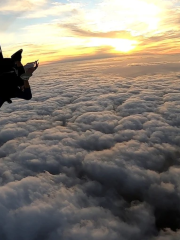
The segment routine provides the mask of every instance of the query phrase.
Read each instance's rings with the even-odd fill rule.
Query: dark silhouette
[[[12,55],[11,58],[4,58],[0,46],[0,107],[2,106],[4,102],[12,103],[11,98],[19,98],[27,100],[30,100],[32,97],[31,89],[28,81],[32,74],[37,68],[39,64],[37,61],[36,61],[25,66],[23,66],[21,62],[22,56],[22,52],[23,50],[21,49]]]

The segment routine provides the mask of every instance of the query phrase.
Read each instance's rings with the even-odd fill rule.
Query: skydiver
[[[19,98],[27,100],[30,100],[32,97],[31,89],[28,81],[32,74],[38,67],[39,64],[37,60],[33,63],[30,63],[25,66],[23,66],[21,62],[23,49],[21,49],[12,55],[11,58],[4,58],[2,53],[1,46],[0,48],[0,107],[7,101],[8,103],[12,103],[11,98]]]

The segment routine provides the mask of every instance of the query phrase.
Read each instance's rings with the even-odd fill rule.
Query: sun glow
[[[126,39],[119,39],[103,38],[92,38],[88,45],[90,47],[98,47],[109,46],[113,48],[114,48],[115,51],[126,52],[128,52],[132,50],[136,47],[137,43],[137,41]]]
[[[89,14],[89,18],[93,19],[96,26],[96,31],[105,32],[112,31],[116,31],[127,30],[139,34],[146,32],[157,30],[160,19],[161,10],[159,6],[155,4],[155,0],[149,1],[151,0],[114,0],[108,1],[110,0],[105,0],[100,6],[102,7],[93,13]]]
[[[115,50],[118,51],[124,52],[128,52],[132,50],[136,47],[137,43],[137,41],[130,40],[126,39],[113,39],[112,43],[111,41],[111,46],[114,47]]]

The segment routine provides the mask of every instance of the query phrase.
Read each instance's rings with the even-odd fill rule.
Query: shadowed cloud
[[[179,172],[180,158],[179,143],[180,139],[179,102],[179,71],[174,72],[174,66],[160,56],[149,55],[137,58],[133,56],[118,58],[84,61],[76,63],[58,63],[39,67],[31,81],[33,96],[32,101],[13,100],[13,104],[6,104],[1,108],[0,129],[0,208],[1,212],[0,227],[0,237],[5,240],[34,240],[39,239],[56,240],[61,239],[84,240],[113,240],[126,239],[169,240],[178,239],[180,226],[179,221],[180,211],[179,204]],[[148,73],[156,69],[157,74],[153,76]],[[135,67],[139,69],[137,75],[133,76]],[[176,65],[178,56],[171,57]],[[169,69],[165,73],[163,69]]]
[[[65,28],[69,30],[71,32],[78,36],[87,37],[92,37],[109,38],[124,38],[131,39],[132,37],[131,33],[127,31],[117,31],[101,32],[95,32],[88,30],[81,29],[81,28],[72,24],[59,24],[57,25],[61,28]]]

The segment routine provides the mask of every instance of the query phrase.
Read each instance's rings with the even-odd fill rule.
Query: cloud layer
[[[1,214],[0,223],[0,238],[6,240],[32,240],[41,239],[54,240],[58,239],[67,240],[85,239],[94,240],[144,239],[159,240],[163,239],[170,240],[179,239],[180,219],[179,199],[180,192],[179,177],[180,152],[179,147],[180,140],[179,97],[180,92],[179,83],[179,72],[162,72],[164,62],[143,57],[138,63],[133,58],[121,63],[120,59],[100,60],[85,62],[54,64],[40,67],[31,81],[33,96],[31,101],[16,100],[10,105],[6,104],[1,108],[0,129],[0,210]],[[153,66],[160,71],[153,75],[146,74],[144,70]],[[111,69],[127,69],[126,76],[117,71]],[[133,75],[130,70],[138,67],[138,76]]]

